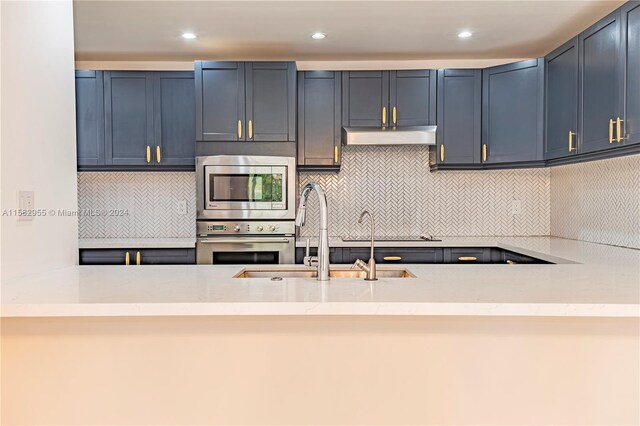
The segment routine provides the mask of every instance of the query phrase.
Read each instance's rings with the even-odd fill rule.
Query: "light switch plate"
[[[17,210],[35,210],[34,197],[34,191],[24,191],[20,190],[22,191],[18,191],[17,198]],[[17,216],[17,221],[32,221],[35,216],[28,214],[21,214]]]
[[[179,200],[177,204],[178,213],[182,215],[186,215],[187,213],[187,204],[186,200]]]
[[[511,205],[511,215],[520,215],[522,206],[521,205],[521,200],[512,200]]]

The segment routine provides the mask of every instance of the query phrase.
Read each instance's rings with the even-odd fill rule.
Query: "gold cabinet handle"
[[[337,163],[338,163],[339,159],[339,151],[338,146],[335,146],[334,149],[334,162]]]
[[[252,120],[249,120],[248,125],[248,135],[249,139],[252,139],[253,137],[253,129]]]
[[[483,161],[487,161],[487,144],[483,144],[482,151],[482,159]]]
[[[242,121],[240,120],[238,120],[237,127],[237,131],[238,139],[241,139],[242,137]]]
[[[440,147],[440,161],[443,162],[444,162],[445,156],[445,151],[444,144],[441,144]]]
[[[469,262],[477,261],[477,257],[473,256],[460,256],[462,257],[458,257],[458,261]]]
[[[506,263],[511,265],[513,264],[517,264],[517,262],[512,260],[506,260]]]
[[[128,266],[130,265],[130,254],[128,250],[125,255],[125,265]]]
[[[161,150],[160,146],[157,146],[156,149],[156,160],[158,164],[161,162]]]
[[[622,129],[622,124],[624,120],[622,120],[619,116],[616,121],[617,138],[617,142],[622,142],[624,139],[624,137]]]
[[[146,159],[147,163],[150,163],[151,161],[151,147],[148,145],[147,144]]]
[[[140,265],[141,263],[141,255],[140,251],[137,251],[136,256],[136,265]]]
[[[382,124],[385,125],[386,123],[386,117],[387,113],[386,106],[383,106],[382,111]]]
[[[615,120],[611,119],[609,121],[609,142],[610,144],[614,142],[613,133],[613,127],[614,121]]]
[[[393,124],[396,125],[397,121],[397,108],[394,106],[392,110],[392,114]]]
[[[384,259],[382,260],[387,261],[401,261],[402,259],[402,257],[398,256],[386,256],[382,258]]]
[[[573,146],[573,136],[577,134],[569,130],[568,137],[568,151],[571,152],[575,149]]]

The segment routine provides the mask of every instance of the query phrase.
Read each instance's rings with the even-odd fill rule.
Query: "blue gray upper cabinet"
[[[153,124],[153,77],[151,72],[114,72],[108,71],[104,73],[105,103],[105,161],[107,165],[122,166],[145,166],[153,160],[154,137]]]
[[[157,164],[171,166],[195,166],[195,134],[196,130],[195,119],[195,96],[194,73],[190,72],[159,72],[154,74],[154,119],[155,147],[154,160]]]
[[[245,140],[245,62],[208,61],[195,61],[196,108],[196,135],[198,140],[205,141],[226,141]]]
[[[623,57],[621,38],[621,10],[617,10],[595,24],[579,35],[581,93],[580,106],[580,115],[581,129],[580,133],[580,152],[589,152],[607,149],[617,141],[616,129],[618,118],[622,118],[623,83]]]
[[[389,125],[389,71],[350,71],[342,73],[342,125],[346,127],[381,127]]]
[[[389,71],[389,98],[390,120],[391,126],[416,126],[433,125],[436,121],[436,70],[402,70],[402,71]]]
[[[578,109],[579,73],[578,37],[575,37],[545,57],[546,71],[546,100],[545,117],[546,121],[545,150],[546,159],[558,158],[576,154],[578,150]]]
[[[624,47],[624,56],[625,60],[624,77],[625,88],[624,97],[624,122],[622,126],[621,133],[624,144],[636,143],[640,143],[640,1],[633,1],[625,4],[621,9],[621,20],[624,38],[625,42]]]
[[[483,73],[483,112],[482,144],[481,154],[483,163],[501,163],[539,161],[543,159],[544,119],[544,59],[540,58],[484,69]]]
[[[438,93],[437,108],[437,164],[480,164],[481,136],[481,97],[482,85],[481,70],[453,69],[446,69],[437,71],[437,89]]]
[[[248,62],[245,69],[246,83],[246,109],[247,129],[246,140],[257,141],[295,141],[296,121],[296,68],[294,62]]]
[[[103,75],[102,71],[76,71],[75,81],[76,91],[76,127],[77,149],[77,166],[94,166],[104,164],[104,114],[103,91]]]
[[[340,165],[341,151],[341,72],[321,71],[298,72],[298,135],[297,139],[298,153],[298,166],[305,168],[336,168]]]
[[[295,141],[296,70],[294,62],[245,62],[195,61],[196,103],[196,139],[202,141]]]

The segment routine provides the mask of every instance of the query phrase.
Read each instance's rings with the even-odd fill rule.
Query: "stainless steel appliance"
[[[343,142],[347,145],[436,145],[436,126],[414,126],[412,127],[377,127],[373,128],[363,127],[344,127],[342,133]]]
[[[198,264],[295,264],[295,223],[291,221],[197,221],[196,253]]]
[[[295,157],[250,156],[221,156],[196,157],[197,199],[197,220],[293,220],[295,216],[295,197],[296,196]]]

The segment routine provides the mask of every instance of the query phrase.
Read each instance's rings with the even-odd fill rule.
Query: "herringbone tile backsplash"
[[[191,172],[79,172],[78,177],[78,195],[79,209],[126,209],[128,214],[121,216],[79,216],[79,238],[186,238],[195,236],[196,203],[195,198],[195,173]],[[179,201],[186,201],[187,214],[180,214]]]
[[[551,168],[551,234],[556,236],[640,249],[640,155],[624,157]]]
[[[359,225],[357,221],[361,211],[367,209],[375,215],[378,237],[433,235],[438,236],[473,236],[550,235],[550,173],[548,169],[524,169],[518,170],[429,172],[429,148],[424,146],[405,147],[377,146],[362,147],[346,146],[343,152],[342,170],[338,173],[300,173],[300,187],[311,181],[319,182],[326,191],[329,205],[329,232],[331,236],[360,238],[368,235],[368,224]],[[301,236],[315,236],[317,232],[318,211],[313,193],[310,198],[307,223],[301,230]],[[513,201],[520,201],[521,209],[520,214],[512,214]]]

